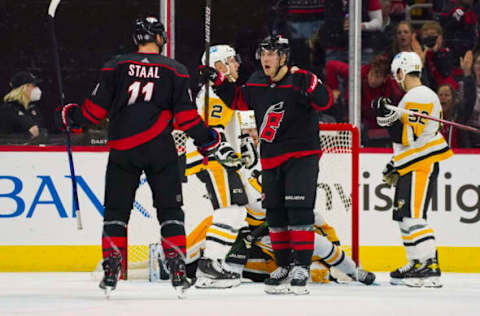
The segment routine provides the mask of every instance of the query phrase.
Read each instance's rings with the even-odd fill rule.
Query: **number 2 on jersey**
[[[145,102],[149,102],[152,98],[153,94],[154,84],[153,82],[147,82],[142,88],[141,83],[142,82],[136,81],[135,81],[128,87],[128,91],[130,95],[128,102],[128,106],[129,105],[136,103],[139,96],[140,92],[144,95],[144,98],[143,98]]]

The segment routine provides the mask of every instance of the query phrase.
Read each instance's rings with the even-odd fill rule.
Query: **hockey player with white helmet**
[[[189,257],[190,261],[198,260],[196,288],[229,288],[240,284],[240,275],[231,270],[224,260],[238,234],[238,229],[244,226],[246,211],[244,205],[248,202],[238,170],[242,168],[243,164],[238,154],[240,148],[237,136],[240,132],[237,120],[233,110],[229,109],[210,88],[208,110],[208,126],[217,130],[221,134],[222,140],[218,153],[209,157],[206,166],[203,162],[203,157],[196,151],[192,141],[187,141],[187,152],[186,173],[187,177],[196,176],[204,184],[213,209],[213,220],[206,232],[203,254],[200,259],[200,250],[191,248],[194,257]],[[228,45],[215,45],[210,48],[210,65],[226,76],[227,80],[234,82],[238,79],[239,60],[234,49]],[[199,114],[204,116],[205,84],[199,92],[196,99]],[[202,57],[202,63],[206,63],[205,53]],[[187,219],[189,211],[196,212],[192,209],[187,211]]]
[[[403,243],[407,254],[408,264],[390,273],[392,284],[403,284],[415,287],[441,287],[440,278],[441,274],[436,253],[434,233],[426,221],[428,205],[439,171],[439,162],[453,156],[452,152],[439,130],[440,126],[438,122],[412,115],[403,114],[399,111],[394,111],[390,108],[392,104],[390,100],[382,97],[373,101],[372,106],[376,113],[378,125],[387,128],[393,143],[394,155],[383,171],[383,178],[387,184],[395,186],[393,220],[398,221]],[[406,93],[399,103],[398,108],[422,113],[434,117],[441,118],[442,110],[440,102],[434,91],[423,85],[420,79],[422,67],[422,63],[419,56],[413,52],[401,52],[394,57],[391,67],[392,75]]]

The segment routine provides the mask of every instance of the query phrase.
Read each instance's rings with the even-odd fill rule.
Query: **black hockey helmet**
[[[261,50],[272,50],[278,52],[280,59],[285,53],[286,59],[285,63],[288,63],[289,55],[289,42],[287,38],[280,35],[270,35],[260,42],[257,49],[256,54],[256,59],[259,60],[261,55]]]
[[[137,18],[135,22],[133,38],[135,45],[142,44],[148,42],[155,42],[156,38],[156,34],[158,34],[162,37],[163,41],[163,45],[167,43],[167,36],[164,25],[159,21],[157,17],[153,16],[149,16],[147,17]]]

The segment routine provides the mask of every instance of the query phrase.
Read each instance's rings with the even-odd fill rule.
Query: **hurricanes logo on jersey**
[[[264,116],[262,124],[260,130],[260,139],[264,140],[271,143],[274,139],[281,122],[283,119],[285,113],[284,108],[284,103],[282,100],[281,102],[271,105],[267,110]]]

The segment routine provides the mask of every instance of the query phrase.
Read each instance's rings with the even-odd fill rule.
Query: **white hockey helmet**
[[[397,76],[400,69],[406,75],[407,74],[413,72],[422,72],[422,62],[420,58],[417,53],[413,52],[401,52],[394,56],[391,66],[391,71],[394,78],[398,83],[402,84],[405,78],[405,76],[400,81]]]
[[[231,46],[227,45],[216,45],[210,47],[210,55],[209,66],[211,67],[215,67],[215,63],[219,61],[223,63],[225,65],[227,65],[227,61],[229,57],[233,57],[237,58],[236,51]],[[201,59],[203,65],[206,65],[206,56],[205,52],[204,52]]]
[[[254,111],[250,110],[248,111],[237,111],[240,125],[241,130],[242,129],[255,129],[256,127],[255,116]]]

